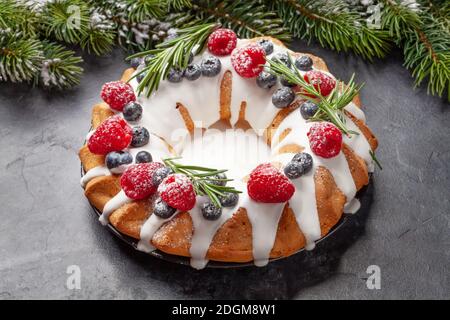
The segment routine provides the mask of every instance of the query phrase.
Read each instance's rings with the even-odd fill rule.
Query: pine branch
[[[63,46],[54,43],[44,42],[43,47],[44,58],[41,69],[36,75],[34,81],[35,85],[40,85],[47,88],[55,87],[59,89],[66,89],[77,85],[80,83],[80,79],[83,69],[79,65],[83,60],[79,57],[75,55],[74,51],[68,50]]]
[[[407,32],[414,30],[415,28],[419,28],[421,21],[416,8],[410,8],[407,6],[402,5],[399,1],[393,0],[382,0],[381,2],[383,5],[383,11],[381,17],[381,27],[389,31],[390,36],[395,37],[397,42],[401,40]]]
[[[150,17],[154,17],[158,18],[163,16],[166,12],[167,8],[165,1],[157,0],[126,0],[127,6],[128,16],[131,22],[140,22],[145,20]]]
[[[35,13],[26,6],[22,4],[15,0],[2,0],[0,3],[0,29],[10,29],[15,31],[20,32],[24,35],[35,36],[37,32],[37,24],[38,18]]]
[[[390,43],[387,31],[368,28],[361,20],[358,12],[350,11],[346,2],[342,0],[280,0],[278,1],[267,1],[271,6],[280,16],[284,21],[286,26],[290,29],[294,36],[304,39],[310,40],[315,39],[323,46],[338,51],[345,51],[352,50],[357,54],[362,56],[370,60],[376,57],[383,57],[390,50]]]
[[[179,11],[186,8],[190,8],[192,7],[192,3],[191,0],[167,0],[167,3],[169,11],[173,9]]]
[[[30,81],[39,70],[43,59],[42,44],[37,38],[30,38],[20,32],[14,32],[10,29],[5,30],[0,30],[0,81],[6,81],[17,82]]]
[[[176,13],[169,16],[166,21],[170,22],[176,27],[182,28],[192,26],[199,23],[212,22],[221,24],[223,27],[233,29],[240,38],[250,38],[260,36],[271,36],[279,39],[283,41],[290,41],[291,37],[288,31],[283,25],[283,21],[261,1],[253,0],[247,1],[193,0],[191,9]]]

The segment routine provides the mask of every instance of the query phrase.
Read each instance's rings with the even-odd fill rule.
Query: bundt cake
[[[274,38],[236,39],[232,30],[220,29],[209,36],[207,47],[192,58],[185,70],[171,69],[156,91],[147,96],[138,90],[139,83],[146,77],[145,66],[148,61],[140,60],[124,72],[120,81],[105,84],[101,96],[105,102],[94,105],[92,113],[92,129],[79,153],[85,174],[81,180],[87,199],[102,213],[100,220],[104,225],[109,223],[122,233],[139,240],[138,249],[147,252],[157,249],[169,254],[190,257],[192,266],[199,269],[205,267],[209,260],[228,262],[254,262],[258,267],[267,264],[269,259],[290,256],[302,248],[313,249],[316,241],[328,233],[345,212],[352,213],[358,210],[356,192],[369,182],[369,172],[373,171],[373,153],[377,147],[377,140],[366,124],[358,96],[346,105],[339,116],[348,131],[343,133],[330,121],[317,121],[318,104],[307,98],[308,93],[299,94],[303,88],[266,70],[269,60],[280,62],[304,76],[325,96],[330,93],[326,85],[337,85],[323,60],[310,54],[292,52]],[[213,184],[214,193],[207,192]]]

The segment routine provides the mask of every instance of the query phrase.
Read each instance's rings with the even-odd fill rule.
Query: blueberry
[[[171,217],[176,211],[176,209],[171,207],[165,202],[160,198],[158,198],[155,202],[153,212],[155,215],[163,219],[167,219]]]
[[[144,61],[146,65],[149,65],[150,62],[155,56],[151,54],[150,54],[146,56],[145,55]]]
[[[257,42],[262,48],[263,46],[264,52],[265,50],[266,55],[270,55],[273,51],[274,47],[272,42],[271,41],[266,39],[262,39]]]
[[[172,173],[172,170],[168,167],[163,167],[156,169],[152,177],[152,181],[153,185],[158,186],[162,181],[165,178],[170,174]]]
[[[209,184],[210,183],[214,185],[221,186],[225,186],[227,182],[227,181],[209,180]],[[212,178],[217,179],[227,179],[227,177],[225,173],[220,173],[218,174],[213,176]]]
[[[295,66],[300,70],[304,71],[308,71],[312,69],[313,63],[312,59],[308,56],[304,55],[302,56],[301,56],[295,60]]]
[[[293,87],[297,84],[288,81],[287,79],[283,78],[282,79],[281,77],[280,82],[283,86],[289,87]]]
[[[288,67],[289,67],[291,66],[291,62],[287,53],[277,53],[270,59],[273,61],[277,61],[281,62]]]
[[[216,207],[213,203],[209,202],[202,204],[202,209],[201,209],[203,217],[207,220],[217,220],[220,216],[222,212],[222,208],[220,207]]]
[[[139,66],[143,61],[144,60],[140,57],[134,57],[136,58],[132,58],[130,62],[130,66],[135,69],[137,69]]]
[[[225,193],[225,195],[219,197],[221,205],[224,207],[234,207],[237,203],[239,198],[239,194],[237,193],[233,193],[229,192],[231,193]]]
[[[142,106],[138,103],[134,101],[128,103],[124,106],[123,113],[125,120],[133,122],[133,121],[137,121],[141,119],[143,110]]]
[[[132,128],[133,132],[133,135],[131,143],[131,147],[140,147],[146,145],[149,141],[150,136],[149,131],[145,128],[140,126],[136,126]]]
[[[191,64],[187,66],[187,67],[184,71],[184,76],[187,80],[192,81],[196,80],[201,76],[202,72],[201,67],[197,64]]]
[[[188,65],[189,64],[191,64],[192,63],[194,58],[194,54],[191,52],[189,55]]]
[[[291,179],[295,179],[300,177],[302,174],[303,173],[302,170],[301,164],[297,162],[291,161],[284,167],[284,172],[287,177]]]
[[[276,76],[264,71],[263,71],[257,76],[256,80],[257,86],[264,89],[268,89],[274,86],[277,82],[277,78]]]
[[[308,153],[303,152],[301,153],[297,153],[293,158],[291,161],[291,162],[295,162],[299,163],[302,167],[303,172],[301,173],[303,174],[309,172],[311,169],[313,164],[313,160],[312,156]]]
[[[170,82],[174,83],[178,83],[182,81],[183,73],[183,71],[173,68],[171,68],[167,76],[167,80]]]
[[[137,82],[140,83],[142,81],[146,74],[146,72],[143,72],[139,73],[136,77]]]
[[[137,163],[148,163],[153,161],[152,155],[149,152],[145,151],[140,151],[136,154],[135,161]]]
[[[207,77],[213,77],[219,74],[221,70],[221,63],[219,59],[213,56],[208,56],[203,59],[201,63],[202,75],[206,76]]]
[[[300,109],[301,114],[304,119],[307,120],[313,117],[317,111],[319,106],[311,101],[307,100],[301,104]]]
[[[295,98],[295,94],[293,90],[291,88],[287,87],[278,88],[272,96],[272,102],[276,108],[283,108],[287,107],[293,102]]]
[[[110,169],[118,168],[119,166],[129,164],[133,162],[133,158],[131,154],[129,152],[119,151],[113,151],[109,153],[108,153],[105,158],[105,163],[108,169],[112,170]]]

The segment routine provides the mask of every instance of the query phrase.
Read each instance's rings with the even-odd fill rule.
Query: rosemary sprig
[[[142,73],[145,75],[138,86],[138,95],[145,90],[148,98],[152,92],[157,90],[160,82],[166,78],[171,68],[183,69],[187,67],[189,60],[190,53],[196,54],[202,50],[209,35],[218,25],[214,23],[208,23],[194,26],[183,29],[177,31],[178,37],[168,41],[158,44],[155,49],[146,51],[132,55],[128,59],[145,56],[152,55],[154,56],[148,61],[146,66],[133,76],[133,78]]]
[[[371,157],[374,162],[379,168],[381,170],[383,169],[380,162],[377,158],[373,150],[369,150],[369,153]]]
[[[309,121],[327,121],[331,122],[339,128],[345,135],[354,134],[358,134],[357,132],[350,130],[346,127],[343,108],[356,96],[362,87],[362,85],[356,85],[354,81],[354,74],[347,84],[339,80],[331,93],[326,98],[321,94],[319,86],[316,90],[313,84],[308,83],[297,68],[290,68],[288,67],[280,61],[267,60],[269,65],[264,66],[268,72],[272,74],[283,78],[290,82],[298,85],[301,87],[301,91],[296,93],[304,99],[310,100],[318,105],[318,110],[314,116]],[[294,64],[292,57],[288,55],[292,65]]]
[[[199,166],[185,165],[175,162],[179,157],[175,158],[169,158],[163,159],[164,164],[168,167],[172,169],[172,172],[184,174],[190,178],[193,184],[195,192],[197,195],[209,197],[213,204],[217,207],[222,207],[219,197],[225,195],[225,193],[241,193],[241,191],[237,190],[233,187],[229,186],[222,186],[214,184],[214,182],[232,181],[234,179],[218,178],[217,175],[226,172],[226,168],[221,170]]]

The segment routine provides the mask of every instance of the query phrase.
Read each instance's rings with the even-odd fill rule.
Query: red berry
[[[131,142],[133,133],[132,132],[132,128],[127,124],[125,120],[118,115],[115,115],[105,120],[94,132],[89,138],[87,144],[90,151],[95,154],[105,155],[112,151],[119,151],[128,147]]]
[[[336,86],[336,82],[333,78],[326,74],[322,72],[314,70],[312,70],[305,73],[304,78],[305,81],[313,85],[322,95],[323,96],[328,96]],[[310,94],[306,94],[307,96],[311,96]]]
[[[258,202],[269,203],[280,203],[288,201],[291,198],[295,191],[295,187],[291,181],[279,170],[269,163],[258,165],[251,173],[247,186],[249,196],[254,200]]]
[[[126,195],[131,199],[138,200],[146,198],[152,195],[157,191],[157,187],[152,181],[152,177],[155,171],[160,168],[164,167],[163,163],[155,162],[149,163],[143,163],[130,165],[124,172],[121,177],[120,182],[122,188]]]
[[[266,57],[264,49],[258,44],[253,43],[241,48],[235,49],[232,53],[231,58],[231,62],[234,68],[239,75],[246,78],[251,78],[255,77],[263,70],[263,66],[266,62]]]
[[[340,130],[333,124],[329,122],[315,122],[311,127],[307,134],[309,141],[311,149],[315,154],[324,158],[331,158],[338,155],[341,150],[342,144],[342,134]]]
[[[125,105],[130,102],[136,100],[136,98],[132,87],[127,83],[120,81],[112,81],[114,82],[109,82],[103,85],[101,93],[101,98],[113,109],[118,111],[122,111]]]
[[[186,175],[180,174],[169,174],[161,183],[158,188],[158,192],[160,193],[160,197],[170,206],[179,210],[183,211],[187,211],[193,208],[195,204],[196,200],[196,196],[193,185],[191,181]]]
[[[229,55],[233,50],[236,46],[237,42],[237,37],[235,33],[230,29],[220,28],[210,34],[207,45],[210,52],[215,55],[222,56]]]

